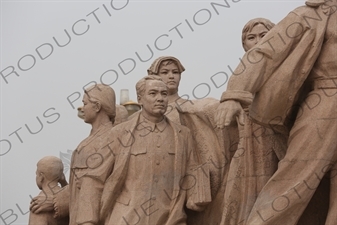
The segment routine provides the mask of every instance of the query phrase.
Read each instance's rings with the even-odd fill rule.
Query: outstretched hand
[[[238,117],[238,121],[240,125],[244,125],[244,115],[245,113],[240,103],[240,102],[233,100],[228,100],[221,103],[220,104],[217,109],[215,115],[215,119],[217,128],[222,129],[226,126],[229,126],[234,119],[235,121],[236,117]]]
[[[53,197],[49,196],[44,196],[38,195],[31,200],[30,205],[30,211],[36,214],[43,212],[49,212],[54,210],[53,199]]]

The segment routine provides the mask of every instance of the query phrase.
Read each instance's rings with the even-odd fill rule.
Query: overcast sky
[[[103,82],[112,86],[117,94],[118,104],[120,89],[129,89],[131,99],[136,100],[134,84],[142,77],[146,75],[146,71],[154,59],[163,55],[171,55],[180,59],[186,70],[182,75],[179,93],[188,95],[191,99],[207,97],[219,98],[226,87],[226,82],[231,74],[230,70],[235,68],[244,52],[241,43],[241,29],[247,21],[256,17],[265,17],[277,23],[293,9],[304,4],[304,1],[287,1],[221,0],[207,1],[195,0],[173,1],[166,0],[140,1],[135,0],[103,1],[51,1],[1,0],[0,29],[0,117],[1,173],[0,182],[1,202],[0,210],[1,224],[27,224],[30,195],[35,196],[40,192],[35,183],[36,162],[44,156],[66,154],[70,150],[74,150],[80,141],[87,137],[91,127],[78,118],[76,108],[81,105],[82,88],[91,82]]]

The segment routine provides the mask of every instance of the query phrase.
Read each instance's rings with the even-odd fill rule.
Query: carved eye
[[[265,33],[263,33],[259,36],[262,38],[267,34]]]

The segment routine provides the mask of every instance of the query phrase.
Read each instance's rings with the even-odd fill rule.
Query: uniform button
[[[160,161],[158,160],[156,160],[156,164],[159,165],[160,163]]]
[[[157,145],[157,148],[160,148],[160,145]]]
[[[156,200],[156,197],[154,196],[152,196],[152,200]]]

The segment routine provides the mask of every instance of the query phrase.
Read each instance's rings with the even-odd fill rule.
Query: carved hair
[[[163,64],[164,65],[168,65],[172,63],[173,63],[178,67],[179,73],[181,73],[185,71],[185,69],[181,63],[177,58],[170,56],[163,56],[158,58],[151,64],[151,65],[149,69],[147,70],[148,74],[149,75],[158,75],[159,73],[160,66]]]
[[[247,35],[247,33],[251,31],[256,25],[261,24],[265,26],[268,31],[272,29],[275,25],[274,23],[273,23],[269,20],[265,18],[255,18],[247,22],[242,31],[242,42],[243,48],[247,51],[245,48],[244,43],[246,39]]]
[[[114,90],[111,87],[107,85],[99,84],[95,84],[85,89],[85,93],[88,97],[90,102],[94,103],[99,102],[101,105],[102,109],[109,117],[112,123],[114,123],[115,118],[116,114],[116,109],[115,105],[116,99]]]
[[[54,156],[47,156],[39,160],[37,164],[38,172],[43,173],[45,177],[48,181],[56,181],[60,179],[63,173],[63,165],[62,161],[58,158]]]
[[[150,80],[154,80],[161,81],[166,85],[161,78],[161,77],[154,75],[149,75],[147,76],[146,76],[139,80],[136,84],[136,88],[137,96],[143,96],[145,92],[145,89],[146,81]]]

